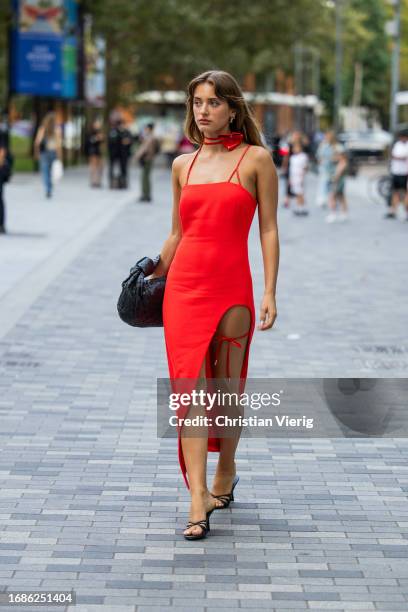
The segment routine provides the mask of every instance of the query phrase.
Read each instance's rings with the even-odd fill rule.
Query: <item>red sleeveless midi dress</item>
[[[227,376],[229,377],[229,352],[236,346],[240,347],[239,338],[249,336],[240,375],[239,391],[243,393],[247,376],[249,351],[255,326],[255,314],[252,279],[248,255],[248,236],[257,204],[256,199],[241,185],[238,169],[243,158],[251,145],[247,145],[233,171],[227,181],[201,184],[189,184],[188,180],[194,163],[201,150],[201,146],[192,160],[179,202],[179,210],[182,232],[182,237],[167,273],[163,307],[164,335],[170,380],[179,379],[191,379],[194,384],[198,378],[202,363],[206,358],[206,378],[216,378],[208,351],[211,340],[215,337],[217,343],[216,356],[223,342],[227,342]],[[217,325],[228,310],[237,305],[247,306],[251,315],[250,329],[245,335],[237,337],[216,336]],[[180,428],[178,428],[178,457],[185,484],[189,488],[181,441]],[[219,452],[220,448],[219,439],[212,436],[209,429],[208,451]],[[239,183],[230,182],[236,172]],[[184,416],[180,407],[177,413],[178,418]]]

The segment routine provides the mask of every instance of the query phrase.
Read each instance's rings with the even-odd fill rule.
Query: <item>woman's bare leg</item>
[[[208,489],[206,476],[208,447],[208,430],[206,426],[201,427],[183,425],[181,432],[181,439],[182,449],[190,486],[191,500],[190,520],[194,522],[203,519],[207,511],[215,507],[222,507],[222,502],[214,498]],[[216,474],[211,492],[216,496],[230,491],[235,473],[235,454],[242,430],[240,426],[228,428],[228,436],[220,438],[220,451]],[[217,362],[214,366],[215,376],[221,388],[233,393],[239,393],[239,381],[248,341],[247,336],[238,340],[240,347],[234,345],[230,346],[229,369],[230,379],[227,378],[227,362],[228,342],[223,342],[219,350]],[[230,338],[236,338],[250,332],[251,314],[248,308],[244,306],[234,306],[225,313],[217,326],[217,330],[210,347],[211,358],[214,362],[219,336],[226,336]],[[186,417],[193,418],[197,416],[209,416],[204,406],[191,406]],[[195,388],[206,388],[205,358],[199,372],[199,380]],[[185,530],[184,534],[198,534],[203,530],[198,525]],[[232,416],[238,416],[238,406],[231,406]]]
[[[348,209],[346,200],[344,194],[338,194],[338,201],[342,212],[347,213]]]
[[[208,426],[193,426],[183,425],[181,432],[181,444],[190,487],[191,499],[191,504],[189,520],[195,522],[204,519],[207,512],[217,506],[221,506],[222,503],[212,497],[208,489],[206,476],[208,447]],[[191,406],[188,411],[186,418],[193,418],[197,416],[207,416],[205,406]],[[205,358],[199,373],[199,380],[194,389],[206,388],[205,379]],[[184,530],[184,535],[197,535],[201,533],[202,529],[200,526],[194,526]]]
[[[90,179],[91,186],[94,186],[96,181],[97,165],[97,159],[95,155],[91,155],[89,158]]]
[[[222,342],[217,362],[214,367],[215,375],[220,389],[230,393],[239,393],[239,381],[248,341],[248,336],[237,340],[241,346],[239,347],[233,344],[229,347],[227,341]],[[241,434],[242,426],[230,426],[225,437],[220,437],[220,452],[215,476],[211,492],[215,495],[221,495],[230,491],[236,471],[235,462],[235,455]],[[230,338],[237,338],[249,332],[251,321],[251,314],[247,306],[234,306],[225,313],[218,326],[216,336],[226,336]],[[230,416],[235,417],[240,415],[239,406],[223,407],[224,412]],[[230,379],[227,378],[227,353],[229,348],[229,363]],[[212,347],[212,358],[215,357],[216,342]]]
[[[98,155],[97,162],[97,185],[100,186],[101,186],[102,181],[103,169],[103,158],[99,156]]]
[[[336,212],[337,204],[337,200],[334,191],[331,191],[329,194],[329,207],[331,212],[334,213]]]

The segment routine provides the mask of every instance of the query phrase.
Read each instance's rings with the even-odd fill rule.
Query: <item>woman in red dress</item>
[[[185,134],[199,147],[196,152],[177,156],[172,165],[173,204],[171,231],[161,250],[161,260],[151,278],[166,275],[166,287],[163,306],[164,333],[170,378],[174,389],[177,381],[192,383],[188,390],[206,388],[206,381],[213,378],[228,392],[243,392],[248,366],[249,350],[255,326],[255,313],[251,272],[248,257],[247,239],[257,205],[264,269],[265,288],[260,307],[260,323],[256,329],[265,331],[271,328],[277,315],[275,297],[279,257],[279,244],[277,224],[277,174],[270,154],[264,147],[254,118],[235,79],[227,72],[215,70],[203,73],[189,82]],[[231,428],[226,436],[214,436],[211,426],[196,427],[178,420],[178,445],[179,461],[186,485],[191,493],[190,521],[183,535],[188,539],[204,538],[209,530],[209,517],[214,508],[225,508],[233,498],[233,489],[237,481],[235,455],[242,427]],[[218,464],[211,492],[207,487],[206,472],[208,451],[219,452]],[[177,411],[178,418],[209,416],[204,406],[192,405]]]

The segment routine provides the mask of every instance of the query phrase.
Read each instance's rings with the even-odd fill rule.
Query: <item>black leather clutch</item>
[[[118,314],[123,321],[131,326],[140,327],[158,327],[163,326],[162,308],[165,289],[166,276],[145,280],[154,270],[157,266],[160,260],[160,253],[153,260],[148,257],[141,258],[130,270],[129,276],[122,283],[122,290],[119,297],[117,305]]]

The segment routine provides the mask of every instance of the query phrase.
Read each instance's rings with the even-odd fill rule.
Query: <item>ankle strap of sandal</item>
[[[228,493],[230,494],[224,494],[213,496],[215,497],[221,501],[227,501],[231,499],[232,495],[232,494]]]
[[[188,522],[187,527],[188,528],[192,526],[198,525],[201,527],[206,527],[207,523],[207,521],[208,520],[204,519],[203,520],[195,522]]]

